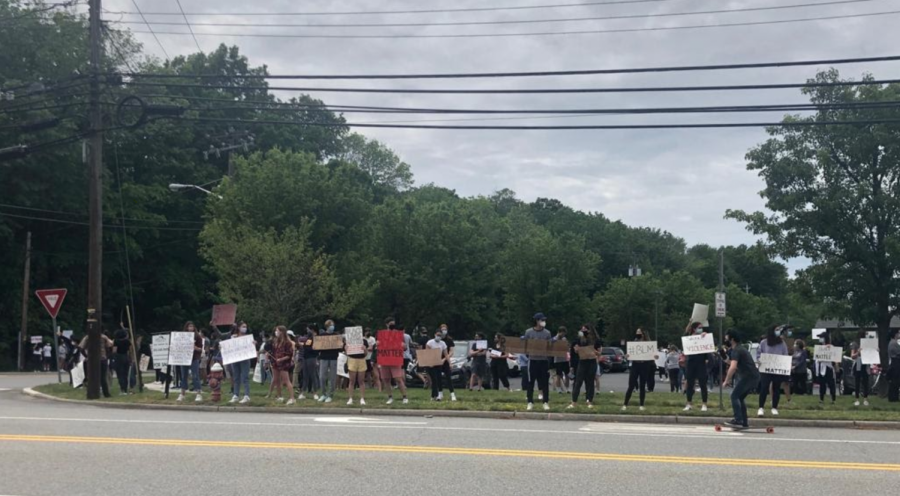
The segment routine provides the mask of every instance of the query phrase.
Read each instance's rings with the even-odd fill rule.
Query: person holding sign
[[[764,372],[760,374],[759,395],[759,402],[758,417],[763,417],[765,412],[764,408],[770,387],[772,391],[772,405],[771,412],[774,417],[779,415],[778,408],[781,391],[781,384],[785,376],[773,373]],[[767,331],[766,338],[761,341],[756,353],[757,362],[760,362],[762,354],[785,356],[789,355],[787,346],[782,336],[782,326],[772,326]]]
[[[741,344],[741,340],[737,332],[733,330],[728,330],[724,337],[725,345],[729,350],[727,354],[722,352],[723,358],[728,358],[730,362],[724,385],[731,383],[733,378],[736,379],[731,395],[734,418],[724,424],[733,428],[749,428],[749,422],[745,399],[752,389],[758,385],[760,378],[759,373],[749,352]]]
[[[568,357],[564,356],[558,356],[554,358],[554,370],[555,368],[554,384],[555,390],[559,393],[570,393],[570,387],[569,378],[570,366]],[[551,342],[558,343],[556,342],[566,343],[566,348],[570,347],[567,340],[567,328],[563,326],[559,326],[557,334]]]
[[[502,382],[504,388],[510,392],[510,386],[508,378],[509,370],[508,361],[509,355],[506,351],[506,337],[499,333],[494,336],[494,348],[491,352],[491,359],[490,363],[491,375],[491,388],[496,391]]]
[[[401,391],[403,404],[408,404],[407,392],[405,381],[405,372],[402,367],[405,353],[407,347],[406,342],[406,334],[402,330],[398,329],[395,322],[392,318],[388,318],[386,321],[388,332],[381,335],[392,338],[391,342],[382,342],[380,336],[376,341],[376,347],[382,351],[378,353],[388,352],[390,355],[390,363],[381,363],[379,373],[381,380],[382,388],[388,391],[388,398],[386,402],[389,405],[393,403],[393,388],[391,383],[392,379],[396,381],[397,385]],[[399,358],[399,363],[395,362]]]
[[[337,360],[341,350],[339,347],[334,349],[322,349],[318,351],[319,363],[319,371],[320,389],[319,402],[331,403],[337,380]],[[325,321],[325,329],[319,331],[319,336],[331,336],[335,335],[335,326],[332,320]]]
[[[472,371],[470,379],[469,389],[473,391],[476,390],[475,383],[477,380],[479,389],[483,392],[483,378],[486,374],[487,366],[487,348],[484,336],[480,333],[474,334],[474,340],[467,356],[472,359]],[[484,347],[479,347],[480,342]]]
[[[572,390],[572,401],[566,409],[574,409],[577,403],[583,385],[585,388],[585,395],[588,408],[593,408],[593,403],[595,391],[595,377],[601,349],[599,338],[593,328],[587,325],[583,325],[570,349],[570,355],[572,359],[572,363],[576,370],[575,378]]]
[[[274,338],[271,344],[271,350],[267,358],[272,368],[273,378],[273,386],[277,396],[276,402],[283,402],[284,398],[282,394],[282,390],[285,386],[290,394],[290,398],[286,404],[291,405],[295,403],[293,386],[291,382],[290,373],[294,352],[294,346],[287,333],[287,328],[281,324],[274,329]]]
[[[443,341],[443,331],[437,330],[434,335],[434,338],[430,340],[426,343],[426,349],[431,350],[441,350],[441,364],[428,367],[428,371],[431,381],[432,392],[431,397],[431,401],[442,401],[442,378],[443,364],[449,360],[447,344]]]
[[[700,353],[702,354],[687,355],[685,372],[687,383],[686,387],[687,403],[683,411],[690,411],[692,408],[692,401],[695,391],[695,384],[699,381],[702,402],[701,411],[705,413],[708,409],[707,403],[708,397],[708,374],[707,367],[708,353]],[[700,322],[692,322],[685,330],[685,336],[707,336]]]
[[[840,363],[829,360],[815,360],[816,374],[819,384],[820,405],[824,403],[824,399],[827,387],[830,391],[833,406],[836,401],[836,386],[835,377],[836,379],[835,365],[840,366]],[[824,346],[831,346],[832,341],[829,333],[826,332],[820,335],[820,340]]]
[[[852,342],[850,346],[851,358],[853,361],[853,365],[852,369],[855,381],[855,399],[854,406],[860,406],[860,392],[863,396],[864,406],[869,406],[868,398],[870,385],[869,376],[870,375],[869,366],[863,363],[862,358],[861,346],[862,341],[866,336],[866,331],[860,330],[858,333],[858,341]]]
[[[203,348],[203,339],[193,322],[187,321],[183,328],[183,332],[188,332],[193,333],[194,338],[192,358],[191,359],[191,365],[179,366],[181,391],[177,401],[182,402],[188,390],[188,375],[190,374],[192,382],[190,390],[196,392],[195,402],[202,402],[202,392],[199,372],[200,358]]]
[[[888,347],[888,355],[890,362],[888,370],[888,376],[890,384],[888,391],[888,402],[895,402],[900,401],[900,331],[892,331],[892,335]]]
[[[534,389],[536,384],[540,387],[544,410],[549,410],[549,363],[547,354],[539,353],[528,353],[529,364],[528,365],[528,372],[529,378],[527,390],[527,410],[533,410],[533,397]],[[551,333],[545,328],[546,324],[546,318],[544,314],[539,312],[533,316],[533,326],[525,331],[524,340],[529,344],[541,342],[550,342],[552,338]]]
[[[798,339],[794,341],[794,351],[792,355],[791,384],[791,393],[797,395],[803,395],[807,394],[807,364],[809,356],[805,344],[803,340]]]
[[[318,400],[318,396],[315,393],[318,387],[318,378],[317,358],[318,354],[313,347],[313,341],[315,338],[315,328],[311,325],[307,325],[305,331],[305,335],[301,335],[298,339],[298,344],[300,345],[302,358],[302,379],[299,400],[305,399],[307,394]]]
[[[253,359],[238,361],[231,364],[231,368],[233,380],[233,396],[229,403],[236,403],[245,404],[250,403],[250,364]],[[245,322],[241,322],[232,326],[231,337],[234,338],[248,335],[248,327]],[[241,398],[242,387],[245,395]]]
[[[347,405],[353,405],[354,388],[358,385],[360,399],[358,403],[362,406],[367,405],[364,398],[365,392],[365,379],[368,368],[366,359],[367,355],[370,351],[368,340],[364,338],[360,339],[361,349],[349,349],[345,341],[344,351],[348,358],[347,362],[347,366],[349,374],[348,399]]]
[[[447,358],[444,362],[442,368],[442,377],[446,379],[447,383],[447,387],[450,393],[451,402],[457,401],[452,382],[452,374],[451,361],[454,354],[455,344],[449,333],[448,324],[441,324],[440,329],[442,336],[443,342],[446,346]]]
[[[639,387],[639,410],[644,411],[644,406],[647,387],[648,383],[655,373],[655,360],[659,355],[654,355],[653,360],[633,360],[629,372],[629,382],[625,397],[624,403],[622,407],[622,411],[626,411],[634,389]],[[635,332],[634,340],[638,342],[645,342],[649,341],[647,334],[639,327]],[[626,359],[634,358],[626,354]],[[655,350],[655,343],[653,347]]]

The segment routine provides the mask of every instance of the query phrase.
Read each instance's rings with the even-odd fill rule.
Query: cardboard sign
[[[443,362],[441,349],[426,349],[417,351],[417,367],[429,367],[440,366]]]
[[[559,358],[567,358],[569,351],[570,347],[570,343],[567,341],[558,340],[560,341],[552,341],[548,350],[547,353],[548,356]]]
[[[522,339],[519,337],[506,337],[506,349],[507,353],[522,354],[526,353],[526,340]]]
[[[141,372],[145,372],[148,370],[150,361],[150,356],[145,355],[141,355],[139,365],[139,369]]]
[[[229,326],[234,324],[236,319],[236,312],[237,304],[224,304],[222,305],[214,305],[212,311],[211,326]]]
[[[828,362],[841,363],[843,358],[843,348],[830,345],[816,345],[814,348],[814,360],[817,361]]]
[[[349,372],[347,367],[348,359],[348,355],[344,353],[339,353],[336,365],[337,369],[337,375],[349,379]]]
[[[632,361],[655,361],[658,354],[656,341],[636,341],[627,343],[627,354],[629,355],[628,359]]]
[[[156,370],[161,370],[166,368],[168,364],[169,346],[169,334],[156,334],[152,336],[151,351],[151,355],[153,359],[153,368]]]
[[[377,363],[379,366],[392,367],[403,367],[404,353],[403,347],[404,343],[404,332],[395,330],[379,330],[376,335],[377,343]]]
[[[708,334],[704,335],[682,336],[683,354],[688,355],[695,355],[716,352],[716,348],[712,334]]]
[[[31,344],[39,344],[43,342],[43,337],[41,336],[30,336],[30,340]]]
[[[255,345],[254,340],[252,335],[245,335],[221,341],[219,344],[223,365],[227,365],[238,362],[249,360],[257,357],[257,351]]]
[[[170,335],[168,361],[168,365],[181,366],[190,366],[192,362],[194,349],[194,332],[172,332]]]
[[[865,365],[880,365],[880,357],[878,349],[862,349],[860,350],[862,362]]]
[[[576,351],[578,355],[580,360],[595,360],[597,357],[597,351],[593,346],[589,345],[578,346]]]
[[[786,376],[790,376],[792,365],[792,357],[789,355],[782,355],[763,353],[760,356],[759,371],[763,373]]]
[[[357,327],[346,327],[344,331],[346,346],[346,353],[349,355],[359,355],[366,352],[366,348],[364,342],[363,328],[359,326]]]
[[[487,340],[476,340],[475,343],[475,350],[485,350],[488,348],[488,344]]]
[[[344,337],[340,334],[333,334],[331,335],[315,335],[313,342],[313,349],[318,351],[321,350],[329,350],[342,349],[344,344]]]
[[[700,322],[704,328],[709,326],[708,318],[709,310],[709,306],[695,303],[693,309],[691,319],[691,323]]]

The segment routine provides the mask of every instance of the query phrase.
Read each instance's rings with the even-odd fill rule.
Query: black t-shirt
[[[419,349],[425,349],[427,344],[430,339],[427,335],[423,336],[419,336],[421,337],[416,341],[418,346],[419,346]]]
[[[486,363],[487,358],[486,351],[484,351],[486,352],[479,355],[475,355],[471,358],[473,358],[473,364],[482,364]],[[477,344],[473,342],[471,348],[472,351],[477,351],[476,346],[478,345]]]
[[[448,354],[454,348],[455,344],[452,338],[448,335],[444,337],[443,336],[443,341],[446,345],[447,346]]]
[[[311,334],[301,337],[298,341],[303,344],[302,351],[302,355],[304,360],[309,359],[313,359],[318,356],[318,352],[313,349],[313,343],[315,336]]]
[[[114,340],[114,344],[116,352],[116,354],[121,355],[126,355],[130,348],[130,341],[124,338],[122,339],[118,339]]]
[[[739,346],[730,350],[730,357],[732,361],[736,361],[737,367],[736,375],[737,379],[742,381],[746,380],[759,381],[759,372],[750,353],[744,348]]]

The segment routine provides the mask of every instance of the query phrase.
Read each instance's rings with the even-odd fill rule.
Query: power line
[[[597,30],[532,32],[524,33],[483,33],[461,34],[434,34],[356,35],[281,34],[263,33],[196,33],[202,36],[267,38],[328,39],[407,39],[424,38],[439,39],[446,38],[450,39],[469,38],[496,38],[544,36],[579,35],[685,30],[785,24],[892,15],[900,14],[900,10],[890,11],[800,18],[764,21],[756,21],[710,24],[641,28],[629,28]],[[162,31],[155,32],[151,31],[142,31],[134,30],[133,33],[143,33],[173,35],[186,35],[190,33]]]
[[[738,85],[694,86],[654,87],[571,88],[501,89],[420,89],[398,88],[344,88],[322,87],[286,87],[262,85],[239,86],[210,84],[179,84],[144,82],[130,82],[128,86],[139,87],[163,87],[169,89],[219,89],[244,91],[253,90],[312,92],[414,94],[553,94],[669,92],[725,91],[762,90],[880,85],[900,83],[900,79],[889,79],[885,80],[871,80],[826,82],[810,81],[802,83],[789,83]],[[172,98],[190,98],[176,95],[171,95]]]
[[[90,226],[89,222],[76,221],[59,219],[12,214],[4,212],[0,212],[0,216],[29,220],[30,220],[77,225]],[[203,229],[197,228],[162,227],[150,226],[130,226],[129,229],[149,229],[163,231],[191,231],[198,232]],[[106,224],[108,225],[117,227],[121,227],[121,224]]]
[[[180,0],[176,0],[177,5],[183,17],[193,39],[199,51],[202,55],[203,51],[194,33],[191,25],[186,15],[180,2]]]
[[[147,21],[145,16],[141,11],[136,1],[137,0],[131,0],[134,6],[138,13],[146,24],[150,34],[152,34],[154,38],[168,60],[170,58],[166,50],[160,41],[157,35],[153,30],[153,29]]]
[[[401,10],[377,11],[342,11],[320,12],[282,12],[274,13],[252,12],[192,12],[185,15],[198,16],[324,16],[347,15],[380,15],[403,14],[420,14],[466,12],[480,12],[526,10],[532,10],[562,8],[574,8],[613,5],[653,3],[667,3],[675,0],[612,0],[612,1],[559,4],[516,6],[443,9]],[[172,12],[148,12],[147,15],[166,16],[180,15]],[[135,12],[121,11],[106,11],[112,14],[136,14]]]
[[[753,12],[819,7],[845,4],[868,3],[882,0],[834,0],[825,2],[729,9],[723,9],[687,12],[580,17],[540,19],[512,20],[439,22],[389,23],[351,23],[307,24],[238,23],[194,22],[194,26],[239,27],[289,28],[293,27],[312,28],[364,28],[425,27],[472,26],[535,24],[635,19],[681,17],[688,16]],[[185,23],[178,22],[156,21],[149,23],[156,26],[186,26],[190,29],[191,25],[185,15]],[[113,21],[119,24],[145,24],[140,21]]]
[[[87,213],[70,212],[57,210],[46,209],[10,204],[0,204],[0,208],[7,208],[17,210],[21,210],[34,212],[73,216],[78,217],[88,217]],[[190,221],[163,219],[151,219],[129,218],[109,217],[116,220],[125,220],[133,222],[153,222],[170,223],[193,224],[203,225],[204,221]]]
[[[119,75],[137,78],[170,79],[180,78],[219,79],[231,78],[250,79],[294,79],[298,80],[369,79],[452,79],[566,76],[682,72],[748,69],[821,65],[836,65],[900,61],[900,55],[810,60],[728,64],[626,68],[554,71],[476,73],[385,74],[335,75],[314,75],[304,74],[282,75],[243,75],[239,76],[170,74],[128,73]]]

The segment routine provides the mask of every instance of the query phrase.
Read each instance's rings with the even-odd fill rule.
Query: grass
[[[570,395],[551,392],[550,411],[557,413],[577,413],[711,417],[731,416],[729,391],[725,390],[724,411],[718,409],[718,391],[710,392],[708,413],[700,412],[699,392],[695,397],[694,410],[684,413],[685,397],[679,393],[657,392],[647,394],[644,413],[638,410],[638,398],[635,394],[627,411],[621,411],[625,393],[602,392],[596,395],[594,409],[588,409],[582,401],[576,409],[566,409],[571,400]],[[399,391],[394,391],[395,402],[392,406],[385,405],[387,395],[376,390],[366,389],[366,409],[453,410],[476,411],[525,411],[525,392],[457,390],[458,402],[449,402],[449,393],[445,390],[446,399],[441,402],[430,402],[430,391],[418,387],[409,389],[409,404],[401,405]],[[870,407],[853,407],[854,398],[848,396],[838,397],[836,405],[831,405],[828,397],[824,405],[819,405],[818,396],[795,396],[789,405],[783,396],[779,406],[780,418],[818,420],[900,421],[900,403],[890,403],[880,398],[870,398]],[[115,403],[156,404],[175,405],[179,390],[172,390],[168,400],[163,393],[146,389],[141,393],[119,397],[117,385],[111,385],[112,397],[104,400]],[[338,391],[329,405],[309,399],[297,402],[297,407],[312,408],[337,408],[358,409],[358,392],[353,406],[347,406],[347,391]],[[34,388],[43,393],[62,398],[85,400],[85,389],[73,389],[66,384],[52,384]],[[293,408],[265,397],[269,387],[251,383],[251,407]],[[223,399],[218,403],[212,402],[209,390],[205,389],[203,403],[194,403],[194,395],[188,395],[183,405],[187,409],[197,405],[228,405],[229,395],[224,394],[228,387],[227,382],[223,389]],[[753,419],[758,405],[758,396],[752,395],[747,398],[748,411]],[[768,418],[771,403],[769,399],[766,412]],[[536,405],[535,412],[543,412],[540,405]]]

